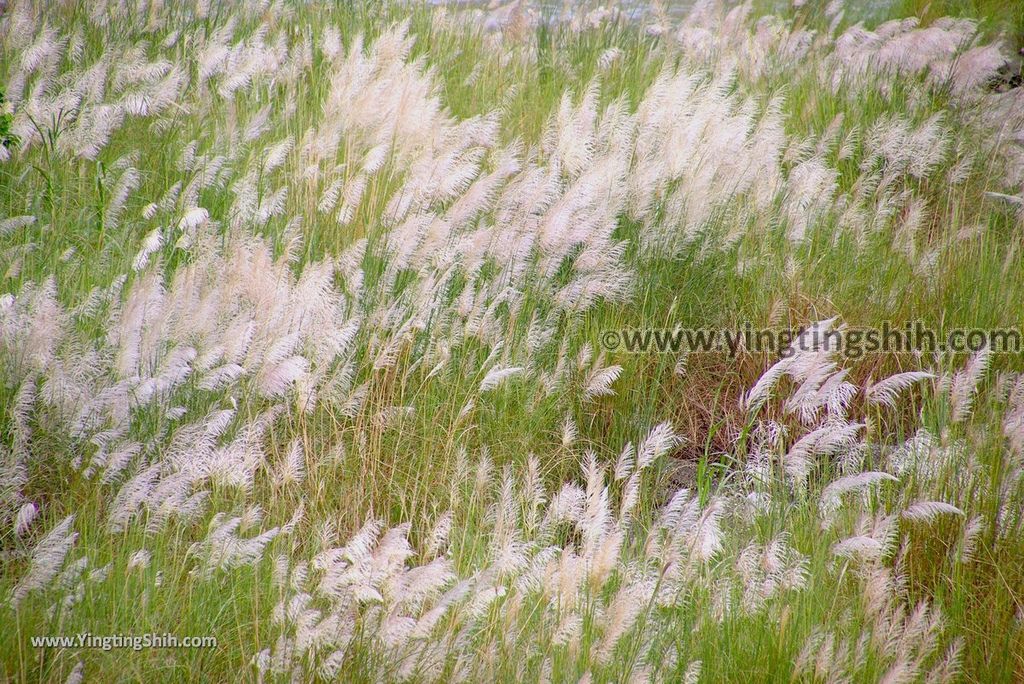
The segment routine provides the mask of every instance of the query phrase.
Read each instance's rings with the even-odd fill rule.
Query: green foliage
[[[16,145],[18,142],[17,138],[11,131],[11,127],[13,120],[13,113],[10,109],[10,104],[6,101],[3,88],[0,86],[0,145],[6,148]]]
[[[311,559],[349,543],[370,518],[409,536],[409,557],[399,542],[366,576],[447,561],[461,580],[482,573],[508,590],[461,632],[462,612],[438,622],[436,645],[469,655],[444,661],[436,679],[451,679],[468,663],[471,680],[616,682],[650,677],[674,681],[778,681],[907,679],[885,647],[929,670],[959,644],[964,679],[1009,682],[1024,676],[1024,543],[1019,450],[1006,437],[1020,421],[1012,380],[1024,361],[1006,355],[965,386],[960,357],[880,356],[815,369],[857,391],[848,417],[863,424],[856,450],[814,460],[801,487],[783,468],[788,448],[810,428],[784,405],[799,381],[785,377],[761,413],[745,411],[741,398],[775,359],[761,356],[602,354],[599,333],[627,328],[801,324],[834,316],[853,327],[916,319],[950,327],[1015,327],[1024,304],[1019,217],[984,194],[1003,187],[1003,163],[981,131],[979,111],[918,76],[872,76],[861,89],[823,87],[821,60],[762,60],[749,48],[781,25],[755,24],[721,89],[735,95],[707,121],[706,133],[728,148],[723,121],[741,109],[758,129],[778,102],[782,188],[816,155],[835,175],[836,207],[864,189],[880,220],[856,232],[841,222],[858,213],[835,211],[809,224],[804,241],[790,241],[780,193],[754,212],[750,196],[730,196],[676,252],[663,244],[687,228],[664,217],[720,200],[728,178],[714,176],[700,202],[660,201],[724,160],[702,139],[653,150],[655,160],[700,151],[684,176],[668,179],[648,212],[602,222],[634,279],[628,300],[598,299],[583,311],[561,309],[550,292],[573,284],[596,250],[576,243],[558,262],[512,274],[494,256],[462,264],[464,243],[510,243],[550,220],[552,242],[584,225],[614,186],[592,193],[552,166],[552,122],[570,120],[589,91],[596,91],[594,125],[607,125],[614,109],[633,113],[657,79],[680,66],[705,85],[722,65],[624,20],[580,31],[544,24],[508,34],[449,25],[428,6],[368,2],[211,4],[208,17],[191,15],[193,3],[169,3],[151,16],[99,14],[86,2],[53,5],[33,40],[58,26],[68,40],[48,95],[111,62],[109,102],[143,111],[135,95],[184,64],[180,91],[155,114],[131,114],[94,151],[80,134],[89,108],[38,119],[33,144],[0,166],[0,292],[0,372],[0,500],[13,493],[0,528],[0,680],[63,681],[81,660],[87,681],[256,681],[259,653],[285,651],[296,622],[350,609],[361,618],[337,677],[344,681],[398,680],[401,666],[432,665],[432,652],[396,657],[373,620],[397,617],[387,637],[402,636],[405,616],[368,592],[357,601],[329,600],[284,620],[278,606],[298,593],[280,578],[281,564],[315,584],[325,571]],[[351,217],[319,209],[330,183],[354,196],[382,105],[396,91],[414,101],[426,91],[460,125],[494,115],[501,124],[494,147],[480,152],[480,174],[495,171],[505,146],[520,151],[518,167],[558,178],[537,211],[511,219],[488,207],[450,236],[442,219],[402,234],[387,212],[439,130],[457,144],[471,127],[424,129],[431,107],[382,130],[386,160],[367,180]],[[155,462],[164,476],[214,443],[225,460],[252,447],[242,439],[271,405],[277,410],[257,445],[258,465],[245,485],[199,480],[206,508],[157,527],[158,506],[139,505],[122,530],[107,522],[128,482]],[[579,559],[588,534],[585,524],[544,522],[564,486],[604,483],[570,510],[626,532],[607,579],[520,592],[516,555],[557,551],[537,575],[550,579]],[[407,20],[412,54],[383,70],[384,87],[357,112],[359,92],[335,105],[338,118],[353,117],[336,141],[319,134],[334,86],[380,76],[364,65],[338,76],[337,63],[371,53],[377,39]],[[696,518],[722,516],[722,549],[690,565],[691,547],[666,564],[654,552],[658,517],[681,489]],[[13,608],[5,599],[32,572],[32,549],[72,513],[75,557],[108,579],[60,578]],[[217,649],[128,651],[30,648],[30,635],[167,632],[218,637]],[[918,133],[936,116],[940,162],[920,175],[906,170],[873,179],[887,165],[865,141],[892,119]],[[303,359],[339,340],[339,323],[358,322],[349,352],[310,373],[318,402],[298,389],[270,397],[259,386],[277,367],[257,368],[254,358]],[[665,603],[619,602],[624,615],[642,607],[616,647],[597,659],[621,588],[685,568],[686,580]],[[831,518],[821,509],[826,487],[853,471],[888,469],[892,455],[912,452],[918,436],[936,467],[906,468],[876,487],[847,494]],[[282,527],[250,564],[221,569],[204,546],[226,517],[247,513],[242,542]],[[895,372],[927,368],[949,375],[909,389],[895,406],[869,405],[863,390]],[[676,432],[642,473],[615,476],[619,459],[664,421]],[[874,535],[877,526],[895,541],[873,564],[833,553],[844,539]],[[273,53],[280,39],[298,58],[230,91],[237,73]],[[826,29],[825,5],[768,2],[794,25]],[[249,375],[226,388],[203,389],[202,380],[236,349]],[[939,9],[1013,16],[1001,2],[905,4],[931,21]],[[266,680],[329,678],[314,667],[330,649],[317,648]],[[936,498],[965,511],[923,521],[900,518],[906,508]],[[16,74],[29,44],[0,43],[0,74]],[[210,330],[250,313],[266,326],[235,327],[204,348]],[[463,183],[426,207],[440,217],[463,199]],[[612,369],[611,392],[584,396],[593,373]],[[13,117],[0,96],[0,142],[14,147]],[[281,211],[237,217],[285,188]],[[447,550],[428,550],[443,515],[452,516]],[[378,587],[390,602],[418,589],[417,581]],[[310,299],[338,295],[339,308],[305,309],[297,290]],[[801,588],[783,589],[778,567],[807,573]],[[36,504],[40,515],[18,534],[13,515]],[[519,370],[483,392],[484,378],[501,365]],[[130,430],[107,429],[121,397]],[[197,349],[177,370],[165,368],[168,352]],[[901,4],[876,4],[871,24],[900,12]],[[112,444],[124,448],[125,468],[111,475]],[[558,631],[576,611],[580,633],[571,639]],[[255,54],[219,59],[270,36]],[[963,396],[975,402],[962,421],[952,418]],[[787,434],[777,445],[764,437],[772,424]],[[232,68],[204,81],[201,72],[229,62]],[[700,530],[682,525],[681,540],[692,545]],[[347,563],[363,554],[357,545],[336,555]],[[102,405],[95,415],[75,411],[93,398]],[[325,161],[305,156],[327,139]],[[492,286],[501,303],[475,297]],[[426,316],[418,303],[437,294]],[[595,556],[578,568],[589,579]]]

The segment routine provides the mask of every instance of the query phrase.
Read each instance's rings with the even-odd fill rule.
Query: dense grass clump
[[[1020,230],[1024,216],[1024,102],[1017,54],[1023,16],[997,2],[886,3],[869,11],[841,3],[701,3],[686,16],[653,5],[629,17],[605,6],[560,14],[517,2],[492,10],[400,3],[18,1],[0,9],[0,618],[0,677],[28,681],[1012,681],[1024,678],[1024,391],[1020,356],[991,348],[850,355],[811,344],[784,356],[757,350],[627,353],[606,344],[607,331],[744,327],[847,331],[917,321],[935,331],[1018,327],[1024,300]],[[215,638],[208,648],[111,648],[39,644],[39,636],[165,635]]]

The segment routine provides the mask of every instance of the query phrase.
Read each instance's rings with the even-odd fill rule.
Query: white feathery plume
[[[447,546],[452,529],[453,523],[453,514],[449,511],[440,516],[435,523],[429,536],[429,540],[426,549],[426,553],[428,557],[434,557],[443,552]]]
[[[19,509],[15,519],[14,530],[17,536],[22,536],[27,532],[37,515],[39,510],[35,503],[29,502],[22,505]]]
[[[10,604],[15,608],[32,591],[45,588],[58,574],[68,553],[78,538],[78,533],[71,530],[75,517],[73,513],[60,522],[37,543],[31,553],[29,570],[13,589],[10,598]]]
[[[818,417],[823,406],[827,407],[831,415],[837,417],[844,416],[849,402],[857,391],[856,387],[845,381],[849,369],[834,372],[834,364],[830,362],[820,363],[807,369],[805,379],[791,396],[783,403],[783,408],[787,413],[798,412],[802,421],[806,424],[813,423]]]
[[[985,528],[985,520],[983,516],[977,515],[968,520],[965,525],[963,533],[955,551],[955,558],[957,562],[968,563],[974,560],[979,537]]]
[[[103,474],[100,479],[102,483],[107,484],[112,482],[129,466],[132,461],[142,450],[142,445],[138,442],[128,442],[123,444],[109,454],[105,454],[103,466],[105,466]],[[102,465],[94,458],[93,465]]]
[[[268,173],[281,166],[286,160],[294,145],[293,139],[289,137],[269,147],[264,151],[263,162],[263,169],[264,173]]]
[[[563,447],[570,447],[575,443],[578,438],[579,434],[578,428],[574,420],[567,414],[562,424],[561,437],[561,443]]]
[[[573,613],[565,616],[558,625],[556,630],[552,637],[552,643],[557,646],[564,646],[577,643],[583,632],[583,618],[577,614]]]
[[[622,50],[616,47],[610,47],[603,51],[598,58],[598,68],[603,71],[608,69],[622,56]]]
[[[130,571],[137,568],[141,570],[147,568],[150,564],[152,553],[145,549],[139,549],[130,556],[126,567],[128,571]]]
[[[264,396],[271,398],[280,397],[286,394],[293,385],[306,374],[309,368],[309,361],[301,356],[291,356],[276,363],[272,362],[261,369],[258,380],[260,390]]]
[[[837,556],[849,558],[857,558],[868,561],[876,560],[881,557],[884,551],[883,544],[870,536],[858,535],[843,540],[834,545],[832,549],[833,554]]]
[[[972,409],[979,382],[986,371],[991,360],[991,348],[987,347],[971,357],[965,369],[958,372],[953,376],[949,390],[952,414],[951,419],[955,422],[961,422],[968,417]]]
[[[65,680],[65,684],[82,684],[84,680],[84,661],[79,660],[74,667]]]
[[[299,439],[295,439],[291,443],[288,448],[284,458],[281,462],[276,474],[276,479],[277,484],[284,486],[295,484],[301,484],[305,478],[306,474],[305,461],[305,454],[302,443]]]
[[[246,531],[259,525],[263,519],[262,505],[256,504],[247,508],[239,518],[238,527],[239,531]]]
[[[655,425],[640,443],[636,451],[635,469],[641,471],[649,466],[660,457],[668,453],[680,443],[681,439],[674,431],[670,423],[665,422]]]
[[[467,608],[468,616],[471,621],[477,621],[482,619],[488,612],[494,603],[506,595],[507,591],[504,586],[492,586],[490,587],[484,587],[476,591]]]
[[[804,483],[813,464],[812,457],[817,456],[832,456],[851,446],[856,442],[857,435],[865,424],[840,422],[829,422],[803,436],[790,447],[783,459],[783,466],[787,474],[797,482]]]
[[[773,390],[777,383],[793,366],[795,357],[789,357],[780,360],[767,369],[759,378],[755,384],[742,398],[742,407],[750,414],[756,413],[770,397]]]
[[[622,367],[618,365],[615,365],[604,368],[596,367],[590,371],[584,382],[583,397],[584,402],[597,397],[614,395],[614,390],[610,387],[618,378],[621,375]]]
[[[212,391],[224,388],[232,384],[246,373],[245,368],[240,365],[232,363],[228,363],[214,368],[205,373],[202,378],[198,381],[197,385],[201,390]]]
[[[199,207],[192,207],[185,212],[179,220],[177,224],[178,230],[185,232],[191,231],[200,226],[204,223],[209,220],[209,212],[205,208]]]
[[[32,215],[23,215],[6,218],[0,221],[0,235],[5,237],[9,235],[13,232],[22,228],[32,225],[36,222],[36,217]]]
[[[478,391],[481,393],[489,391],[496,388],[509,378],[522,373],[525,369],[521,367],[507,367],[497,366],[489,371],[481,382]]]
[[[129,198],[138,187],[141,182],[141,175],[135,168],[128,166],[119,176],[110,194],[109,200],[105,208],[103,220],[106,227],[115,229],[120,223],[120,219]]]
[[[322,213],[330,212],[335,206],[338,200],[345,181],[344,176],[337,176],[325,189],[321,195],[317,207],[318,211]]]
[[[138,509],[149,497],[158,482],[161,468],[159,462],[145,467],[121,487],[110,507],[107,525],[110,532],[115,533],[121,532],[136,513]]]
[[[961,509],[949,503],[937,501],[916,502],[903,511],[902,516],[905,519],[917,522],[929,522],[942,515],[952,515],[963,516],[966,514]]]
[[[613,654],[616,647],[625,634],[631,630],[639,616],[647,607],[654,589],[653,584],[644,583],[627,585],[620,589],[610,604],[604,619],[605,626],[601,642],[595,654],[598,662],[607,663]]]
[[[875,383],[869,382],[865,392],[866,400],[872,404],[879,404],[895,408],[898,395],[905,389],[923,380],[935,378],[935,374],[928,372],[914,371],[895,374]]]
[[[635,463],[636,449],[631,441],[624,446],[617,459],[614,469],[614,479],[618,481],[629,477],[633,471]]]
[[[624,523],[628,522],[635,506],[639,503],[640,493],[640,481],[641,471],[637,470],[630,475],[623,488],[619,510],[619,518]]]
[[[161,248],[163,241],[163,236],[161,228],[157,228],[147,234],[143,241],[142,246],[133,261],[133,270],[138,271],[142,270],[148,264],[150,256]]]
[[[831,512],[839,506],[841,498],[844,494],[861,491],[867,488],[885,481],[897,481],[896,477],[884,472],[869,471],[839,478],[830,483],[822,492],[820,499],[820,505],[823,512]]]
[[[926,680],[929,684],[950,684],[962,678],[962,659],[964,644],[964,637],[956,637],[940,661],[928,672]]]
[[[708,561],[722,549],[723,536],[720,523],[723,512],[723,507],[721,499],[713,499],[708,505],[700,516],[696,523],[693,538],[688,543],[700,561]]]
[[[254,564],[261,559],[266,547],[279,533],[279,528],[275,527],[251,538],[240,538],[236,533],[244,520],[239,516],[224,520],[227,516],[222,512],[215,515],[210,524],[210,531],[205,539],[192,545],[189,550],[189,554],[198,558],[201,564],[199,569],[203,577],[210,577],[216,572]]]
[[[991,199],[997,200],[1006,204],[1012,207],[1018,212],[1024,212],[1024,197],[1016,195],[1012,195],[991,191],[985,191],[985,196]]]
[[[306,515],[305,502],[303,499],[294,511],[288,522],[281,527],[281,535],[289,535],[293,534],[295,530],[302,522]]]
[[[695,660],[689,664],[684,672],[682,680],[682,684],[698,684],[702,670],[702,660]]]

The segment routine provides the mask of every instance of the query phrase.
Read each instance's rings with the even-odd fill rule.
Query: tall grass
[[[644,327],[870,325],[918,320],[940,327],[1013,327],[1024,304],[1019,232],[1024,201],[1024,100],[1004,83],[1012,55],[987,28],[1016,21],[993,4],[978,24],[907,6],[924,20],[857,24],[856,7],[703,6],[682,20],[654,11],[632,21],[600,8],[545,22],[523,2],[493,11],[384,3],[14,2],[0,16],[0,59],[11,143],[0,148],[0,406],[0,672],[11,681],[255,680],[430,681],[1010,681],[1024,677],[1023,382],[1017,357],[981,352],[969,358],[921,354],[843,358],[815,349],[781,360],[760,354],[620,355],[601,349],[601,331]],[[216,636],[215,649],[34,648],[32,636],[88,634]]]

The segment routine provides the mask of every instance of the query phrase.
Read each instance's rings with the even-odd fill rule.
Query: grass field
[[[812,347],[781,355],[752,348],[630,353],[607,342],[622,331],[756,328],[854,331],[916,322],[933,330],[1018,330],[1024,310],[1024,88],[1019,88],[1024,13],[1000,1],[893,2],[869,12],[853,2],[701,4],[684,19],[657,6],[629,21],[605,7],[546,17],[521,2],[490,10],[393,3],[262,0],[12,1],[0,14],[0,679],[11,682],[96,681],[1010,682],[1024,680],[1024,376],[1020,353],[991,348],[858,354]],[[38,643],[39,637],[213,637],[204,648]]]

